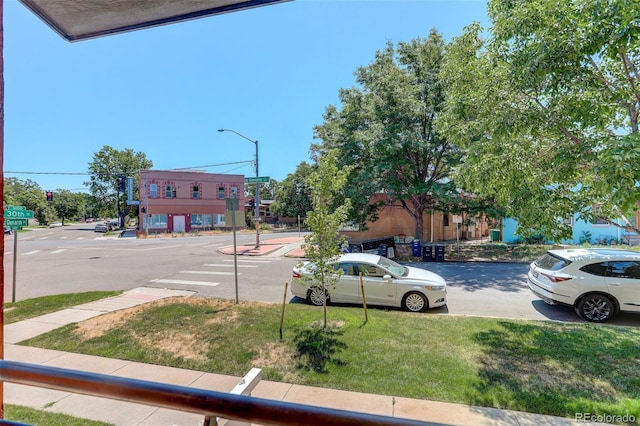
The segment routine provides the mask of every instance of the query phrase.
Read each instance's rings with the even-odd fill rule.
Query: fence
[[[436,423],[361,413],[272,400],[221,392],[205,390],[140,380],[11,361],[0,360],[0,380],[22,384],[150,405],[160,407],[195,413],[211,418],[216,417],[265,425],[300,426],[314,425],[335,426],[350,425],[369,426],[436,426]],[[8,425],[16,423],[3,422]]]

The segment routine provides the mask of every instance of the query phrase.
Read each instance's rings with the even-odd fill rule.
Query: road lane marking
[[[229,275],[233,275],[233,272],[229,272],[211,271],[194,271],[186,270],[184,271],[180,271],[180,273],[193,274],[215,275],[224,275],[228,276]],[[240,275],[242,274],[237,274]]]
[[[40,252],[40,250],[35,250],[33,251],[32,251],[24,253],[24,255],[30,255]]]
[[[267,264],[272,263],[271,261],[261,260],[252,260],[238,259],[237,261],[240,263],[250,263]],[[233,260],[226,259],[225,262],[233,262]]]
[[[59,250],[55,250],[50,253],[54,254],[57,254],[65,251],[67,249],[57,249]]]
[[[215,282],[195,281],[182,280],[162,279],[155,279],[153,280],[149,281],[153,283],[170,284],[174,284],[193,285],[210,286],[214,287],[219,285],[220,284]]]
[[[231,264],[205,264],[202,266],[211,267],[232,267],[235,265]],[[243,268],[256,268],[259,266],[257,265],[238,265],[238,267]]]

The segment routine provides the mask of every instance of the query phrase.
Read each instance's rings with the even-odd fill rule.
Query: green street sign
[[[20,229],[20,228],[28,225],[28,219],[6,219],[4,223],[6,227],[8,227],[12,230],[16,230]]]
[[[245,177],[245,183],[268,183],[270,179],[269,177]]]
[[[10,206],[7,210],[4,211],[4,218],[21,219],[30,219],[34,218],[34,212],[30,210],[26,210],[26,208],[22,206]]]

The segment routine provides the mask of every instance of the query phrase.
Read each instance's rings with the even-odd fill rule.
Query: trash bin
[[[425,262],[432,262],[433,253],[433,249],[431,245],[424,245],[422,249],[422,261]]]
[[[445,260],[445,246],[443,245],[437,245],[435,248],[435,261],[438,262],[444,262]]]
[[[414,239],[412,242],[412,255],[415,257],[420,257],[421,255],[421,244],[419,239]]]
[[[490,229],[490,240],[493,241],[499,241],[500,237],[500,230],[496,229],[492,229],[491,231]]]
[[[379,256],[387,257],[387,245],[385,244],[380,244],[378,247],[378,252],[377,252]]]

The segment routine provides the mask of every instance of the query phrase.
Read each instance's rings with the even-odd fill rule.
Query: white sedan
[[[334,269],[343,271],[335,288],[327,288],[326,294],[327,302],[342,303],[353,303],[362,304],[363,300],[360,282],[361,274],[366,304],[398,307],[415,312],[419,312],[429,308],[434,308],[446,305],[446,282],[442,277],[434,273],[418,268],[401,265],[387,258],[373,254],[361,253],[348,253],[340,256],[333,264]],[[322,306],[325,298],[321,288],[313,279],[311,271],[315,265],[309,262],[303,262],[293,267],[292,294],[306,300],[313,305]]]

